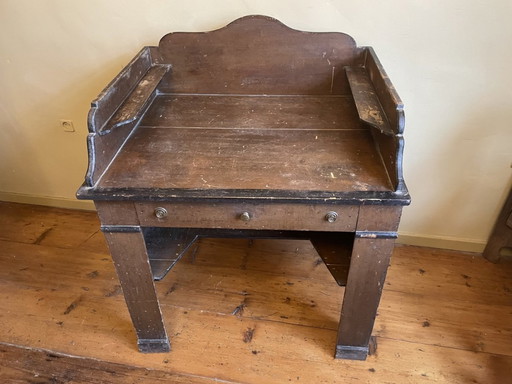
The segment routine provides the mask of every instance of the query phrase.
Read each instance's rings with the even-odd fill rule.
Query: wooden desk
[[[372,49],[368,47],[358,47],[350,36],[340,33],[310,33],[293,30],[269,17],[251,16],[237,20],[222,29],[205,33],[175,33],[164,36],[157,47],[145,47],[93,102],[89,118],[89,167],[85,182],[77,193],[78,198],[94,200],[137,334],[141,352],[164,352],[170,349],[153,282],[163,278],[193,242],[200,237],[257,237],[310,239],[339,285],[346,285],[335,354],[336,358],[365,359],[370,349],[372,329],[402,209],[410,200],[402,175],[403,128],[404,124],[403,106]]]

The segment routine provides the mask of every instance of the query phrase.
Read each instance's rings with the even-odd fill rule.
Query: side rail
[[[138,54],[102,92],[92,103],[88,118],[88,124],[89,134],[87,139],[89,163],[85,180],[84,187],[91,187],[96,183],[133,130],[142,115],[157,93],[157,88],[163,77],[170,69],[170,65],[152,65],[151,48],[146,46]]]
[[[403,170],[402,166],[404,141],[403,134],[405,123],[404,106],[389,78],[383,68],[374,51],[371,47],[365,47],[365,56],[364,67],[345,67],[346,74],[359,116],[360,120],[372,127],[372,134],[380,152],[385,166],[396,193],[403,195],[409,194],[403,178]]]

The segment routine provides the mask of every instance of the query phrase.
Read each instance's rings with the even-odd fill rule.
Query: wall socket
[[[61,128],[62,128],[64,132],[75,132],[74,126],[72,120],[67,120],[61,119],[60,122]]]

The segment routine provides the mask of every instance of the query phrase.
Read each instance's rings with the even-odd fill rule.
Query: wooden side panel
[[[344,66],[362,62],[360,55],[361,50],[350,36],[340,33],[311,33],[293,30],[276,20],[268,17],[258,16],[249,16],[237,20],[219,30],[203,33],[172,33],[163,37],[159,45],[161,60],[173,66],[173,72],[162,90],[166,92],[193,93],[268,94],[349,94],[349,88],[343,71]]]
[[[98,96],[91,104],[91,108],[88,119],[89,127],[89,133],[98,132],[102,127],[110,118],[120,106],[131,91],[137,84],[151,66],[151,57],[149,48],[145,46],[138,54],[102,92]]]
[[[88,128],[90,133],[87,139],[88,154],[89,162],[84,184],[83,188],[92,187],[99,178],[128,136],[132,131],[135,124],[133,122],[120,127],[109,135],[105,137],[100,137],[99,133],[109,120],[123,103],[132,90],[138,83],[151,66],[151,57],[149,48],[145,47],[138,54],[121,72],[98,96],[91,104],[91,108],[88,117]],[[82,193],[79,189],[77,195],[78,199]]]
[[[401,217],[402,207],[400,206],[364,205],[360,207],[357,227],[357,231],[390,231],[392,232],[397,231]]]
[[[374,89],[392,130],[395,134],[395,137],[389,137],[377,131],[373,132],[374,139],[380,152],[387,171],[397,193],[404,195],[408,194],[403,175],[403,160],[404,140],[402,136],[405,126],[404,106],[394,87],[376,55],[372,47],[366,47],[365,69],[373,84]]]
[[[117,110],[107,124],[104,125],[101,130],[101,134],[105,134],[110,133],[112,129],[129,123],[141,117],[147,107],[153,100],[156,94],[156,90],[158,85],[165,74],[169,70],[169,66],[154,66],[149,68],[144,76],[129,95],[123,103]]]
[[[373,129],[372,133],[375,143],[382,158],[382,160],[395,191],[407,196],[408,192],[404,179],[403,172],[403,151],[405,142],[403,136],[399,135],[390,136],[377,131]]]
[[[377,129],[382,133],[389,135],[393,135],[394,133],[382,108],[378,97],[370,79],[365,69],[361,67],[346,67],[346,73],[360,120],[368,124]]]
[[[393,130],[398,134],[402,134],[404,130],[405,118],[403,108],[403,104],[394,87],[372,48],[370,47],[366,47],[366,53],[365,68],[372,82],[381,104]]]
[[[139,224],[139,222],[134,203],[129,201],[95,201],[96,209],[102,225],[130,225],[135,226]]]
[[[137,122],[133,122],[120,126],[108,135],[102,136],[96,133],[90,133],[87,138],[87,143],[89,163],[83,188],[92,187],[99,179],[119,149],[123,145],[135,126]],[[81,198],[82,191],[80,189],[77,193],[77,198]]]

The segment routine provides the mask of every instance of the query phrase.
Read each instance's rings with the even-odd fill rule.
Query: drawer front
[[[177,203],[156,202],[152,203],[137,203],[136,208],[141,226],[179,227],[202,228],[247,229],[274,230],[305,230],[328,231],[355,231],[359,209],[358,206],[331,205],[325,204],[269,204],[241,203]]]

